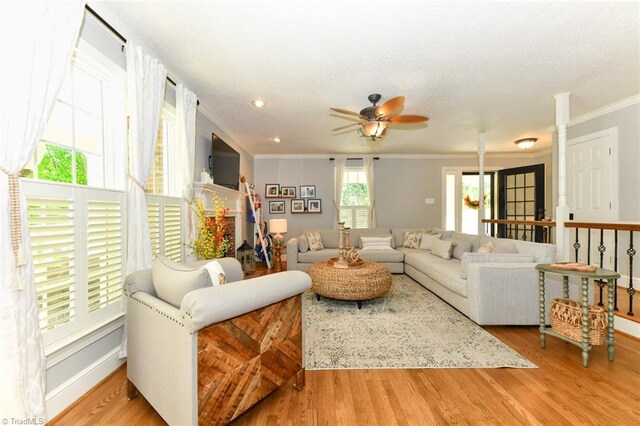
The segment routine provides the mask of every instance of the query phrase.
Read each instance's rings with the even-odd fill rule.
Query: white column
[[[485,213],[484,202],[484,159],[486,139],[486,133],[480,133],[478,140],[479,171],[479,199],[478,222],[478,235],[483,235],[486,233],[484,231],[485,227],[482,221],[484,218]]]
[[[569,97],[570,93],[559,93],[554,97],[556,101],[556,123],[558,134],[557,138],[558,144],[558,205],[556,209],[556,244],[558,248],[557,257],[558,261],[569,261],[570,246],[569,231],[564,225],[569,218],[569,207],[567,203],[566,172],[567,159],[566,158],[566,150],[567,126],[569,122]]]

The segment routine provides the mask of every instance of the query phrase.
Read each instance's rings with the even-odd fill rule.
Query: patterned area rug
[[[312,370],[335,369],[464,368],[536,368],[536,366],[463,315],[406,275],[394,275],[392,289],[384,298],[363,302],[362,309],[357,309],[356,303],[322,298],[319,302],[311,291],[306,292],[303,299],[305,344],[305,368]]]

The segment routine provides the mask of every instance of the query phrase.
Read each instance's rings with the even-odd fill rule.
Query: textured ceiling
[[[170,71],[196,92],[202,104],[237,141],[254,154],[305,154],[350,153],[425,154],[476,152],[477,133],[487,131],[487,152],[516,152],[513,140],[531,136],[540,138],[533,151],[551,147],[551,136],[545,129],[554,124],[554,94],[571,91],[571,117],[576,116],[640,93],[640,20],[638,2],[550,2],[532,1],[493,2],[321,1],[232,1],[108,2],[98,6],[130,28],[139,40],[155,52]],[[331,129],[349,123],[330,115],[330,106],[358,111],[368,105],[367,95],[380,92],[384,100],[401,94],[407,97],[403,113],[429,115],[428,125],[390,128],[383,142],[372,147],[354,131],[334,136]],[[258,97],[269,102],[266,108],[256,109],[249,102]],[[274,135],[283,138],[280,144],[269,141]]]

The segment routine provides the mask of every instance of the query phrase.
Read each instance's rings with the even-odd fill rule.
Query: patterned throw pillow
[[[455,243],[451,241],[438,239],[433,241],[431,248],[431,253],[444,259],[447,260],[451,259],[451,257]]]
[[[324,246],[322,242],[321,235],[319,231],[313,231],[309,232],[306,232],[306,236],[308,241],[309,249],[312,251],[316,251],[323,250]]]
[[[209,273],[211,278],[211,282],[213,286],[217,286],[226,284],[226,275],[223,268],[218,261],[212,260],[203,266]]]
[[[491,253],[495,249],[495,245],[490,241],[480,247],[479,248],[477,252],[478,253]]]
[[[402,246],[406,248],[410,248],[419,249],[422,237],[422,233],[418,232],[405,232],[405,236],[404,241]]]

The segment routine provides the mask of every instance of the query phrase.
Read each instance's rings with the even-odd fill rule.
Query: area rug
[[[385,297],[362,303],[362,309],[358,309],[356,303],[322,298],[319,302],[311,291],[306,292],[303,297],[305,353],[305,367],[310,370],[343,369],[401,369],[424,368],[536,368],[536,366],[406,275],[394,275],[392,288]]]

